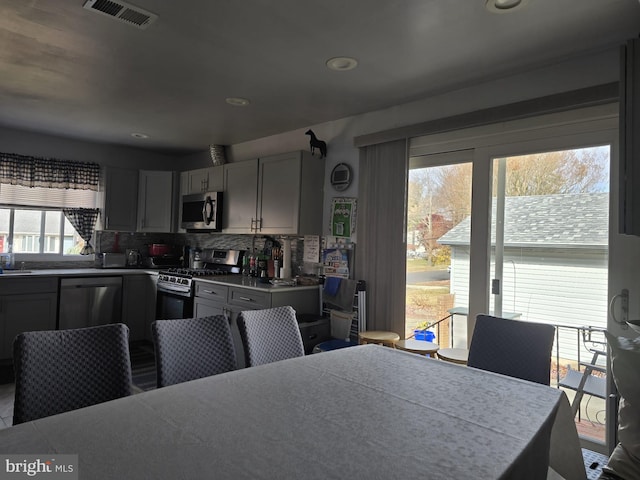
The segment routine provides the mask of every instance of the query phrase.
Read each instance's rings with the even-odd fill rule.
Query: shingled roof
[[[522,247],[560,247],[581,248],[608,245],[608,193],[586,193],[584,194],[572,194],[533,196],[514,196],[505,198],[505,246]],[[470,217],[467,217],[438,240],[441,245],[469,245],[470,233]],[[492,213],[492,244],[495,243],[496,206],[494,197]]]

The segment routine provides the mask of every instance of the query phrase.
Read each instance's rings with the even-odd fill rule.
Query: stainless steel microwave
[[[189,231],[199,231],[203,230],[210,231],[220,231],[222,227],[221,215],[222,213],[222,192],[207,192],[205,193],[191,194],[182,196],[181,227]]]

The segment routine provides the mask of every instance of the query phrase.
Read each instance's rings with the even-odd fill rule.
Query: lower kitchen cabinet
[[[237,324],[237,319],[240,313],[245,310],[254,310],[291,305],[298,314],[317,314],[319,310],[319,288],[306,289],[300,288],[284,290],[256,289],[222,285],[223,284],[197,280],[195,280],[194,317],[200,317],[218,315],[225,315],[229,320],[239,368],[245,368],[244,351]]]
[[[35,279],[13,278],[9,281],[2,279],[0,301],[0,359],[8,359],[12,357],[12,347],[15,336],[23,332],[41,330],[51,330],[56,329],[56,323],[58,304],[58,282],[56,277]]]
[[[130,333],[130,341],[143,340],[151,340],[151,323],[155,320],[156,312],[156,290],[157,274],[141,274],[139,275],[127,275],[123,277],[123,304],[122,321],[129,327]]]
[[[228,286],[208,281],[195,280],[194,317],[222,314],[228,315],[232,311],[254,310],[291,305],[298,314],[319,314],[319,291],[317,287],[309,288],[298,287],[293,289],[259,289]]]
[[[194,300],[194,318],[198,318],[211,316],[222,315],[228,316],[228,313],[225,307],[226,307],[224,303],[215,302],[204,298],[200,298],[196,297]]]

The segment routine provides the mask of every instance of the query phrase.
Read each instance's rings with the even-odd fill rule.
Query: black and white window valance
[[[100,171],[99,164],[36,157],[7,153],[0,153],[0,183],[33,187],[92,190],[96,191],[99,189]]]

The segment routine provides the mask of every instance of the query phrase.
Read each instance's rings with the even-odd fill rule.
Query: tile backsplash
[[[120,252],[125,253],[127,249],[134,249],[139,250],[142,256],[148,256],[148,244],[167,244],[176,246],[176,254],[181,254],[184,246],[188,246],[192,249],[197,248],[211,248],[243,250],[249,252],[255,250],[259,252],[263,249],[266,237],[259,235],[245,235],[173,233],[137,233],[105,231],[96,231],[92,244],[97,253],[108,252]],[[16,262],[15,268],[34,269],[72,269],[95,268],[94,258],[90,257],[85,261],[74,261],[71,265],[69,262],[41,261]],[[286,238],[291,239],[292,265],[292,275],[301,273],[303,262],[303,239],[295,236]],[[276,240],[282,239],[279,235]]]
[[[97,231],[95,243],[96,252],[124,252],[128,249],[138,249],[143,256],[148,256],[148,245],[156,243],[174,245],[179,254],[184,246],[188,246],[192,249],[197,248],[211,248],[243,250],[250,252],[254,250],[262,251],[266,237],[257,235],[239,235],[217,234],[187,233],[126,233],[107,231]],[[297,237],[289,237],[291,241],[292,261],[292,273],[298,273],[298,266],[302,265],[303,245],[302,239]]]

